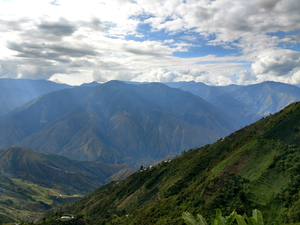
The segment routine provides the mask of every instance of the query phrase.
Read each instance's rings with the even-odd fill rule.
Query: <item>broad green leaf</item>
[[[226,219],[223,217],[219,217],[217,220],[219,225],[226,225]]]
[[[248,225],[257,225],[257,224],[256,220],[252,217],[249,217],[248,220]]]
[[[237,214],[234,210],[227,218],[226,225],[231,225],[232,223],[235,219],[237,215]]]
[[[207,225],[206,220],[201,216],[203,215],[197,214],[197,218],[200,225]]]
[[[256,220],[257,224],[258,225],[264,225],[262,214],[259,210],[255,209],[254,211],[253,209],[253,218]]]
[[[217,220],[220,216],[221,218],[222,213],[220,209],[218,208],[216,212],[216,218]]]
[[[247,225],[247,224],[244,219],[243,216],[239,215],[236,216],[236,220],[238,224],[239,225]]]
[[[196,220],[193,215],[188,212],[183,212],[182,215],[183,219],[184,219],[186,224],[191,225],[200,225]]]
[[[211,225],[218,225],[218,220],[214,218],[211,218]]]

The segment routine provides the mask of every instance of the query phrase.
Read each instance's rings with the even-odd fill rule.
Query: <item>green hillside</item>
[[[164,162],[150,168],[144,169],[133,174],[123,181],[113,182],[99,188],[80,199],[66,205],[61,209],[67,213],[83,214],[87,224],[185,224],[181,218],[182,212],[187,211],[193,214],[198,213],[209,219],[215,214],[215,210],[219,207],[224,214],[228,215],[235,209],[239,215],[250,214],[256,208],[262,211],[266,224],[287,223],[295,223],[300,221],[300,202],[299,198],[300,182],[300,103],[296,103],[277,113],[239,130],[213,144],[185,152],[179,157],[169,162]],[[51,216],[51,211],[46,215]]]
[[[66,157],[60,156],[53,154],[38,152],[30,149],[19,147],[11,147],[9,148],[0,150],[0,222],[9,222],[22,220],[25,221],[30,221],[40,216],[46,210],[79,197],[87,193],[111,180],[123,179],[134,171],[124,164],[110,165],[99,162],[79,161],[73,160]]]

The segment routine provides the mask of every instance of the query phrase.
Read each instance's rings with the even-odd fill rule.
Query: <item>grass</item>
[[[236,151],[224,160],[221,162],[211,170],[211,173],[215,175],[216,176],[218,176],[225,168],[233,163],[241,156],[244,151],[248,149],[252,149],[255,144],[255,141],[254,141],[247,143]]]
[[[251,181],[258,180],[261,175],[270,165],[273,161],[273,159],[276,154],[276,153],[275,149],[273,145],[273,141],[264,140],[265,144],[261,145],[261,143],[260,145],[256,139],[254,142],[253,140],[250,150],[251,150],[249,154],[251,154],[249,161],[243,168],[240,175],[244,177],[246,177]]]
[[[265,206],[271,199],[274,195],[274,193],[278,193],[281,189],[283,189],[287,187],[290,180],[289,176],[285,176],[281,174],[275,173],[277,172],[273,170],[269,170],[269,171],[262,173],[260,177],[250,186],[249,192],[251,193],[249,196],[249,200],[258,204]]]

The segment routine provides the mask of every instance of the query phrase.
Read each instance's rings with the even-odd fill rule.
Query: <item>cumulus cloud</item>
[[[136,75],[138,74],[134,73],[125,71],[113,71],[101,70],[95,69],[93,72],[93,79],[98,82],[103,83],[101,82],[106,82],[112,80],[120,80],[124,81],[133,79],[138,76]]]
[[[256,82],[257,78],[253,73],[253,72],[248,69],[242,69],[237,73],[236,77],[237,77],[236,83],[240,85],[246,85],[251,84]]]
[[[90,56],[94,56],[99,55],[98,53],[94,51],[90,46],[90,48],[86,46],[76,46],[78,47],[62,45],[54,44],[44,44],[46,43],[39,44],[24,42],[20,43],[12,42],[8,42],[7,47],[11,50],[17,52],[16,56],[18,57],[29,58],[39,58],[39,59],[43,58],[45,59],[58,61],[63,63],[67,63],[71,61],[70,58],[73,57],[77,58],[79,57]],[[64,56],[68,56],[68,58],[64,58]]]
[[[68,73],[68,71],[66,67],[62,65],[54,64],[56,63],[46,62],[38,59],[34,59],[30,61],[24,60],[0,60],[1,69],[0,73],[0,77],[5,78],[17,78],[38,79],[49,79],[53,74],[58,73]]]
[[[174,30],[195,28],[200,32],[212,32],[223,38],[223,41],[233,40],[240,38],[240,33],[233,32],[257,31],[265,33],[270,32],[275,32],[279,30],[287,31],[300,28],[298,22],[300,18],[299,11],[299,4],[292,0],[241,1],[232,1],[228,0],[212,1],[201,0],[199,1],[186,1],[186,3],[179,1],[168,0],[170,1],[153,1],[155,2],[152,7],[144,1],[138,1],[145,10],[154,16],[144,22],[147,22],[156,29],[163,29]],[[228,35],[231,31],[231,37],[227,36],[228,40],[226,40],[224,35]],[[282,27],[282,26],[291,25],[288,27]],[[175,18],[172,20],[168,19],[170,18]]]
[[[77,29],[75,25],[76,24],[69,23],[66,19],[62,18],[58,21],[53,22],[43,21],[37,25],[37,29],[40,30],[42,35],[46,35],[50,34],[54,36],[69,36],[73,34]]]
[[[289,83],[294,84],[299,84],[300,82],[300,68],[297,72],[293,73],[289,80]]]
[[[139,76],[137,76],[136,80],[139,80],[143,82],[167,82],[174,81],[174,80],[178,75],[179,74],[175,71],[171,71],[167,69],[157,68],[159,69],[152,69],[144,74],[142,74]]]
[[[18,78],[18,63],[14,61],[8,61],[0,60],[0,77],[5,78]]]
[[[270,74],[276,76],[283,76],[287,75],[295,70],[299,70],[296,68],[300,67],[300,52],[298,52],[290,50],[285,50],[281,49],[283,50],[278,50],[268,51],[258,56],[256,61],[252,64],[251,68],[252,68],[255,74],[259,75],[266,74]]]

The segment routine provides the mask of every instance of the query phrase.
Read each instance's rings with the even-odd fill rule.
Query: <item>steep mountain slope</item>
[[[5,148],[14,145],[19,141],[32,134],[39,131],[48,125],[55,122],[55,120],[61,117],[67,113],[70,109],[74,109],[80,105],[80,101],[90,93],[93,89],[89,88],[85,88],[75,87],[77,88],[66,89],[56,92],[50,93],[47,95],[41,96],[23,105],[4,117],[0,122],[1,126],[0,133],[0,147]]]
[[[276,112],[280,110],[291,103],[300,100],[300,88],[292,85],[269,81],[258,84],[242,87],[232,92],[224,94],[208,100],[209,102],[235,118],[242,124],[245,125],[252,123],[256,121],[262,117]]]
[[[75,159],[86,160],[95,160],[107,163],[126,163],[137,169],[142,163],[151,164],[155,159],[162,158],[168,155],[175,155],[186,149],[211,143],[237,129],[238,125],[235,121],[213,106],[193,94],[176,89],[170,88],[165,85],[156,83],[141,85],[132,85],[117,81],[112,81],[92,88],[80,87],[59,91],[40,97],[16,110],[11,115],[0,121],[0,147],[6,147],[14,145],[27,147],[38,150],[61,154]]]
[[[300,182],[300,103],[295,103],[275,114],[237,131],[211,145],[207,145],[201,148],[188,151],[170,162],[164,163],[136,172],[123,181],[111,183],[101,187],[80,199],[66,205],[61,209],[69,213],[85,214],[87,224],[184,224],[181,216],[183,211],[188,211],[194,214],[198,213],[209,219],[215,214],[215,208],[220,208],[225,215],[235,210],[240,214],[250,214],[255,207],[263,212],[265,224],[292,223],[300,222],[300,202],[299,198]]]
[[[72,87],[65,84],[60,84],[49,81],[43,80],[16,79],[6,79],[2,78],[4,79],[0,79],[0,117],[3,116],[19,106],[41,95],[49,93],[55,91]]]
[[[200,82],[191,81],[189,82],[172,82],[164,83],[170,87],[177,88],[178,88],[185,91],[188,91],[202,98],[207,101],[220,95],[234,91],[244,86],[235,85],[221,86],[210,86]]]
[[[106,183],[106,180],[111,180],[113,176],[117,179],[122,179],[129,175],[134,171],[126,165],[110,165],[99,162],[77,161],[65,157],[47,153],[38,152],[30,149],[19,147],[12,147],[0,150],[0,222],[27,221],[34,220],[47,209],[77,198]]]

